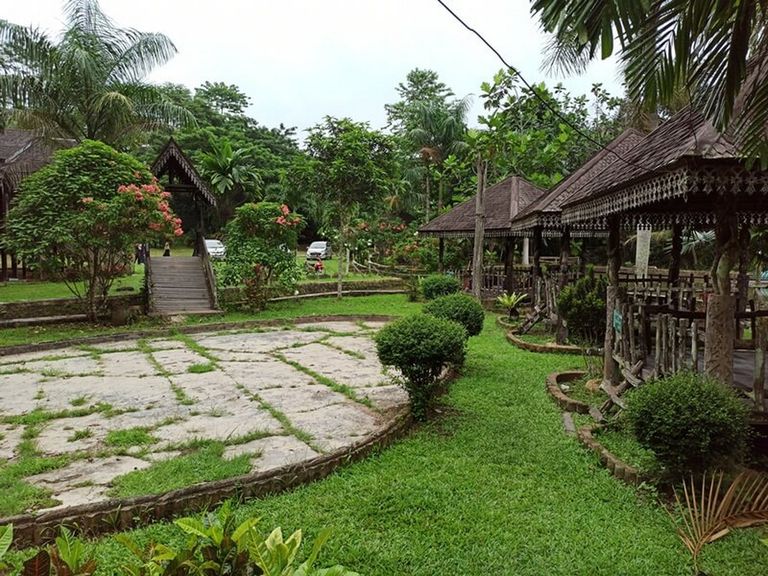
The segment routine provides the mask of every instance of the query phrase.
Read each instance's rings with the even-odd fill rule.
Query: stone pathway
[[[189,452],[202,441],[218,441],[224,444],[223,459],[250,455],[251,471],[262,471],[298,462],[350,445],[386,425],[391,410],[407,404],[407,394],[392,382],[377,360],[371,335],[382,323],[322,322],[296,325],[293,329],[236,331],[117,342],[0,357],[0,458],[12,463],[21,459],[20,444],[32,442],[36,455],[51,458],[52,470],[23,479],[30,484],[47,489],[61,507],[105,499],[116,477]]]

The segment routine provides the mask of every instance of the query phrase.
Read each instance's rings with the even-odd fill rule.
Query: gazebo
[[[74,141],[68,140],[45,140],[33,131],[13,128],[7,128],[0,131],[0,235],[2,235],[11,201],[22,179],[26,176],[38,170],[50,162],[51,156],[56,149],[74,145]],[[26,268],[23,263],[18,262],[15,255],[8,253],[0,246],[0,281],[26,275]]]
[[[544,194],[545,190],[518,176],[510,176],[486,189],[484,195],[485,211],[484,226],[486,238],[504,238],[506,242],[505,251],[507,255],[505,267],[507,271],[511,264],[512,244],[511,222],[522,210]],[[444,252],[444,242],[446,238],[473,238],[475,229],[475,196],[457,205],[447,212],[437,217],[421,227],[418,231],[420,235],[439,238],[439,269],[443,270]]]
[[[164,185],[164,189],[171,193],[175,211],[180,215],[185,224],[190,221],[196,224],[189,229],[195,228],[197,234],[196,243],[203,237],[205,225],[205,210],[216,207],[216,199],[206,183],[202,178],[191,161],[184,153],[176,141],[170,138],[151,166],[152,173],[158,178],[167,177],[167,181]]]
[[[705,321],[703,370],[725,383],[733,383],[735,327],[738,319],[758,318],[766,313],[738,313],[731,272],[741,259],[745,271],[750,227],[768,222],[768,172],[746,162],[736,143],[717,131],[702,115],[689,108],[677,114],[648,135],[590,181],[562,206],[562,225],[599,227],[608,230],[608,287],[604,379],[610,386],[623,378],[632,383],[638,374],[637,366],[647,359],[638,357],[632,342],[636,327],[644,324],[637,309],[627,305],[627,291],[619,288],[619,268],[621,264],[621,229],[639,226],[674,230],[668,285],[673,289],[678,280],[682,229],[686,228],[713,229],[715,233],[714,260],[711,271],[712,294],[693,295],[693,304],[686,310],[680,310],[675,298],[667,297],[662,306],[656,306],[656,374],[661,369],[698,368],[698,320]],[[764,366],[756,366],[754,393],[757,405],[762,407],[763,397]],[[761,356],[765,344],[756,342],[757,357]],[[696,311],[697,302],[705,307],[705,311]],[[664,313],[672,314],[666,324]]]
[[[618,161],[618,155],[624,155],[642,140],[643,135],[635,129],[627,129],[604,148],[597,152],[579,168],[517,214],[512,220],[510,227],[511,236],[533,237],[533,254],[532,273],[534,286],[539,285],[543,278],[540,260],[543,237],[560,238],[559,288],[563,287],[567,281],[569,272],[570,241],[572,237],[593,237],[606,234],[604,229],[590,222],[574,225],[564,224],[561,220],[561,206],[576,195],[590,182],[606,169]],[[565,338],[562,329],[558,331],[558,340]],[[533,292],[538,294],[538,289]]]

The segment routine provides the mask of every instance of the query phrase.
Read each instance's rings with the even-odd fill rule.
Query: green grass
[[[72,435],[68,439],[69,442],[74,442],[83,439],[89,438],[93,436],[93,430],[85,428],[87,429],[81,429],[74,431]]]
[[[572,399],[584,402],[591,405],[601,405],[608,397],[603,391],[598,389],[595,393],[586,388],[586,384],[593,377],[589,376],[586,376],[575,380],[570,381],[563,383],[569,387],[566,393]]]
[[[576,440],[564,434],[560,414],[545,392],[544,379],[550,371],[580,368],[580,358],[527,353],[509,346],[499,328],[488,321],[482,335],[470,339],[468,359],[462,376],[450,386],[441,420],[414,430],[407,438],[362,462],[344,468],[327,479],[287,493],[238,505],[238,517],[261,516],[261,526],[282,526],[285,533],[302,527],[309,542],[325,527],[333,528],[333,536],[322,553],[322,565],[341,563],[368,576],[410,575],[414,576],[503,574],[513,576],[615,576],[687,576],[692,573],[687,553],[675,534],[674,525],[660,506],[612,477]],[[143,494],[147,485],[175,488],[223,472],[219,445],[150,468],[155,479],[140,480],[147,471],[133,473],[116,481],[116,495]],[[702,570],[718,576],[765,576],[766,554],[759,530],[738,530],[703,551]],[[404,312],[412,309],[403,296],[373,300],[349,299],[333,307],[329,301],[306,302],[315,313]],[[159,523],[134,531],[139,542],[157,541],[172,546],[181,544],[186,536],[170,523]],[[126,552],[108,537],[93,544],[104,574],[126,559]],[[307,313],[307,309],[286,308],[283,315]],[[238,473],[236,466],[225,475]]]
[[[198,450],[182,456],[153,464],[149,468],[128,473],[115,479],[110,494],[114,496],[125,497],[163,492],[207,481],[212,481],[249,473],[251,455],[244,455],[228,460],[222,458],[224,444],[217,442],[210,442],[202,445]]]
[[[634,467],[642,472],[653,473],[660,468],[653,452],[640,445],[635,437],[628,431],[622,427],[615,427],[617,428],[601,429],[596,432],[595,437],[607,450],[624,462]]]
[[[323,261],[324,267],[324,274],[319,276],[312,274],[306,274],[300,282],[301,283],[328,282],[336,282],[336,277],[338,273],[339,261],[338,255],[334,254],[331,259]],[[344,280],[349,281],[381,279],[381,275],[375,274],[359,273],[350,271],[350,273],[344,275]],[[298,251],[296,259],[297,263],[303,268],[306,264],[306,251]],[[310,262],[314,263],[314,259]]]
[[[207,362],[209,363],[203,363],[193,364],[188,367],[187,370],[188,373],[197,373],[195,374],[204,373],[213,371],[217,368],[213,363]]]
[[[113,430],[108,433],[105,439],[105,445],[120,448],[126,448],[134,446],[144,446],[153,444],[156,440],[145,427],[132,428],[117,430]]]

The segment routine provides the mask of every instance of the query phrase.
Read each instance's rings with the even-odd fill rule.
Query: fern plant
[[[503,294],[497,297],[498,304],[508,312],[508,318],[511,319],[519,314],[518,308],[527,297],[527,294],[523,293],[519,294],[514,292],[510,294],[504,292]]]

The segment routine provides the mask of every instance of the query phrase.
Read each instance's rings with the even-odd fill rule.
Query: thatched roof
[[[151,166],[152,173],[159,178],[164,175],[168,175],[170,183],[165,188],[171,192],[178,191],[192,192],[212,207],[216,207],[216,199],[190,160],[183,152],[174,139],[170,138]]]
[[[765,200],[768,189],[768,173],[753,169],[747,169],[738,148],[727,136],[720,133],[700,114],[688,108],[674,116],[645,137],[639,143],[586,184],[563,205],[561,218],[565,224],[600,220],[612,215],[622,214],[626,221],[669,224],[674,221],[682,221],[681,213],[685,213],[686,222],[693,224],[708,224],[715,208],[724,202],[731,203],[739,202],[739,209],[754,213],[764,213],[768,207]]]
[[[68,140],[53,140],[41,138],[35,131],[12,128],[8,128],[0,131],[0,177],[6,190],[11,192],[15,190],[22,178],[38,170],[50,162],[53,152],[59,148],[72,146],[75,142]]]
[[[520,211],[546,192],[541,188],[518,176],[510,176],[485,190],[485,236],[491,237],[509,236],[511,232],[510,227],[510,222]],[[430,221],[419,229],[419,234],[430,236],[445,237],[470,237],[474,235],[475,217],[475,195],[473,197],[457,205],[447,212]]]
[[[513,235],[519,235],[523,236],[531,234],[534,228],[539,226],[546,230],[559,232],[562,226],[560,216],[562,205],[579,193],[586,185],[607,168],[619,161],[615,153],[624,155],[642,140],[643,134],[634,129],[627,129],[604,148],[597,152],[579,168],[552,188],[546,193],[523,209],[512,221],[511,228]]]

